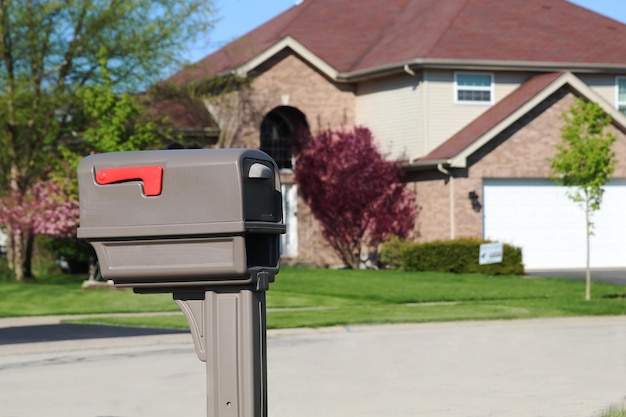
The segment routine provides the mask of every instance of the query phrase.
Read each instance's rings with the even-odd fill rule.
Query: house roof
[[[405,168],[414,168],[434,166],[440,164],[454,168],[463,168],[467,166],[467,158],[517,120],[526,114],[551,95],[562,87],[567,86],[580,95],[599,104],[612,118],[614,123],[622,129],[626,129],[626,117],[600,97],[588,86],[573,74],[568,72],[540,74],[532,77],[503,99],[489,109],[427,155],[405,166]]]
[[[181,83],[194,81],[208,76],[231,71],[252,69],[249,63],[267,60],[280,49],[289,48],[308,57],[315,64],[323,64],[332,69],[330,75],[339,80],[348,80],[361,74],[404,65],[458,65],[463,62],[469,65],[501,64],[569,69],[600,67],[604,69],[626,66],[626,25],[563,0],[306,0],[295,6],[193,65],[174,75],[170,80]]]

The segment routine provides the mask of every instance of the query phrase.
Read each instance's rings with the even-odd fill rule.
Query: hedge
[[[384,244],[381,250],[381,259],[390,269],[399,269],[407,271],[429,271],[459,273],[480,273],[490,275],[524,275],[524,269],[521,248],[507,244],[503,244],[503,261],[499,263],[480,265],[478,261],[479,257],[480,245],[484,243],[493,243],[489,241],[467,238],[442,241],[435,241],[423,243],[413,243],[394,238]]]

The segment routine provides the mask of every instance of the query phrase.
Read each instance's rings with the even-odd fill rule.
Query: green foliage
[[[598,416],[600,417],[626,417],[626,406],[619,406],[617,407],[613,407],[603,412]]]
[[[83,156],[87,152],[80,152],[85,148],[84,144],[78,149],[70,149],[67,145],[60,144],[57,148],[59,158],[52,160],[50,164],[52,169],[48,176],[52,181],[59,185],[69,200],[78,200],[78,184],[76,175],[78,166]]]
[[[88,86],[79,90],[79,96],[83,103],[85,112],[90,120],[94,120],[95,124],[89,127],[85,132],[86,140],[92,150],[98,153],[121,151],[128,151],[154,148],[158,146],[160,141],[155,122],[142,116],[142,108],[130,94],[115,94],[110,83],[99,86]]]
[[[115,92],[109,73],[106,69],[102,69],[104,83],[100,85],[90,85],[82,87],[77,90],[77,96],[80,102],[81,116],[89,124],[85,131],[80,135],[82,139],[79,144],[60,144],[57,148],[61,157],[53,162],[54,169],[49,175],[56,183],[60,185],[66,194],[74,199],[78,199],[78,187],[76,177],[78,164],[85,154],[124,151],[130,151],[159,148],[162,138],[156,120],[151,117],[140,104],[135,96],[128,94]]]
[[[604,184],[609,180],[613,173],[616,165],[615,152],[610,148],[616,139],[615,134],[604,132],[611,122],[611,118],[596,102],[588,102],[580,97],[564,116],[565,123],[561,130],[563,143],[557,146],[557,153],[551,160],[552,176],[556,184],[575,188],[567,194],[573,201],[579,203],[588,202],[591,211],[599,210],[601,204]]]
[[[521,249],[507,244],[503,244],[503,259],[502,263],[479,265],[479,259],[480,244],[489,242],[467,238],[447,241],[437,241],[407,245],[402,249],[402,264],[401,269],[407,271],[430,271],[460,273],[480,273],[490,275],[520,275],[524,274]]]
[[[386,268],[394,270],[402,270],[403,266],[403,260],[402,262],[403,252],[413,243],[408,240],[400,238],[396,236],[393,236],[381,245],[380,252],[380,261]]]
[[[244,89],[250,86],[254,78],[253,76],[247,77],[242,77],[235,74],[220,74],[189,83],[185,84],[161,83],[152,88],[152,94],[161,99],[174,99],[197,98],[212,97],[224,95]]]
[[[560,279],[542,279],[513,276],[489,276],[481,274],[463,274],[359,270],[338,270],[295,268],[282,268],[267,294],[268,308],[268,327],[275,328],[311,327],[379,323],[408,323],[463,320],[475,320],[581,316],[586,315],[626,315],[626,299],[623,286],[608,284],[597,284],[598,297],[586,303],[579,295],[584,285],[579,281]],[[22,315],[74,313],[98,313],[168,311],[178,312],[177,327],[186,328],[185,320],[169,294],[137,295],[131,291],[81,290],[79,277],[63,276],[47,279],[43,277],[35,284],[0,284],[0,315]],[[99,322],[152,326],[171,326],[174,318],[168,315],[164,321],[162,317],[145,317],[128,322],[123,318],[96,319]]]
[[[112,3],[99,1],[78,0],[61,2],[57,1],[29,2],[10,1],[0,3],[0,53],[4,57],[0,69],[0,144],[0,190],[6,190],[9,183],[23,191],[47,175],[52,158],[64,156],[57,153],[57,145],[75,141],[74,133],[83,131],[84,118],[79,117],[81,102],[77,98],[77,91],[83,87],[103,85],[108,80],[115,91],[135,91],[161,79],[181,60],[185,44],[212,28],[212,2],[208,0],[130,0]]]
[[[123,91],[138,91],[168,75],[181,63],[185,45],[212,27],[212,2],[208,0],[135,0],[115,1],[70,0],[66,1],[0,1],[0,86],[0,196],[12,193],[27,193],[36,184],[52,176],[71,198],[77,195],[73,181],[78,155],[84,155],[85,147],[80,144],[80,135],[88,126],[104,149],[112,149],[115,135],[123,120],[134,120],[137,115],[129,97],[117,93]],[[15,269],[17,280],[30,274],[30,245],[18,240],[29,240],[28,233],[10,233],[9,238],[18,243],[8,266]],[[143,147],[149,139],[152,127],[148,124],[135,125],[133,134],[125,137],[121,147]],[[93,103],[94,117],[110,118],[108,125],[92,126],[83,116],[84,100]],[[98,94],[102,85],[108,88],[103,98],[89,97],[88,91]]]
[[[611,124],[611,118],[597,103],[578,98],[564,116],[565,123],[561,130],[563,143],[557,146],[557,153],[551,161],[552,177],[556,183],[568,187],[572,187],[568,191],[568,197],[583,207],[585,215],[586,241],[586,282],[585,299],[589,300],[591,296],[590,259],[590,237],[593,233],[593,223],[590,218],[594,212],[600,209],[605,184],[611,178],[616,164],[615,153],[611,148],[616,139],[615,135],[604,130]]]
[[[7,260],[3,258],[0,258],[0,283],[5,282],[10,282],[15,280],[15,273],[10,269],[9,268],[7,264]]]
[[[94,254],[91,246],[87,243],[85,241],[74,238],[62,238],[47,236],[38,236],[37,241],[41,246],[42,250],[48,251],[55,260],[62,257],[70,261],[87,263],[89,260],[89,256]]]

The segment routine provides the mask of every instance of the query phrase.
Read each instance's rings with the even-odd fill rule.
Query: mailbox
[[[172,150],[121,152],[90,155],[83,159],[78,168],[80,203],[80,225],[77,236],[86,240],[95,248],[103,277],[111,280],[119,287],[132,287],[138,290],[175,289],[253,284],[267,286],[279,269],[279,235],[285,232],[283,220],[279,177],[277,165],[267,154],[255,149],[203,149],[199,150]]]

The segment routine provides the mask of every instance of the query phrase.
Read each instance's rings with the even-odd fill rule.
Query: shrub
[[[415,243],[405,246],[402,250],[402,256],[401,269],[408,271],[430,271],[460,273],[480,273],[490,275],[520,275],[524,274],[521,249],[508,244],[503,244],[503,262],[479,266],[478,258],[481,244],[491,242],[475,239],[465,238],[446,241],[436,241],[424,243]]]
[[[413,243],[397,236],[393,236],[381,245],[380,252],[380,261],[385,268],[397,270],[402,270],[403,268],[402,262],[403,252]]]
[[[304,137],[300,142],[300,148],[297,154],[295,174],[297,183],[302,196],[320,225],[322,234],[338,256],[349,268],[359,268],[362,247],[376,246],[392,235],[406,236],[413,230],[417,209],[414,195],[400,179],[402,170],[395,163],[385,159],[376,146],[371,131],[363,127],[356,127],[352,130],[322,131],[313,138]]]
[[[47,236],[39,236],[37,238],[41,251],[47,252],[52,259],[64,273],[87,273],[89,269],[89,258],[94,256],[92,247],[84,241],[74,238],[62,238]]]

